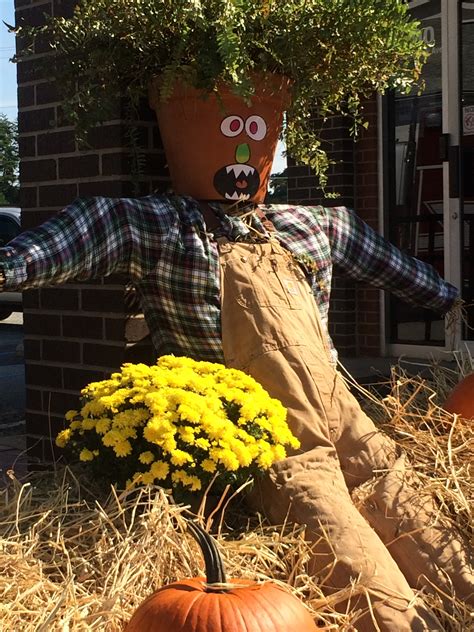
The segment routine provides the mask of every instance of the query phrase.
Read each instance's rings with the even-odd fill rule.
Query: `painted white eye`
[[[239,116],[232,115],[225,118],[221,123],[221,131],[224,135],[228,137],[232,137],[236,136],[241,133],[244,127],[244,122]]]
[[[263,139],[266,135],[267,130],[267,126],[263,118],[257,115],[252,116],[248,117],[245,123],[245,128],[248,135],[254,140],[259,141]]]

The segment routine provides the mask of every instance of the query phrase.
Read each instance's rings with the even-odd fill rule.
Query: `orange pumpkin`
[[[298,599],[282,587],[272,582],[258,583],[250,580],[236,579],[227,580],[221,557],[214,539],[195,523],[189,523],[189,529],[202,548],[206,569],[206,578],[199,577],[186,579],[164,586],[145,600],[134,613],[124,632],[315,632],[318,628],[309,613]]]
[[[448,412],[457,414],[461,417],[468,419],[474,418],[474,373],[471,373],[458,383],[456,387],[452,391],[446,400],[443,407]]]

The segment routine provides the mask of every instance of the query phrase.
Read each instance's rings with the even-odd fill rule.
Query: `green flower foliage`
[[[231,84],[236,93],[250,99],[253,89],[250,78],[252,72],[270,71],[288,76],[293,81],[293,98],[285,131],[288,152],[298,161],[310,165],[323,176],[328,166],[328,159],[312,121],[315,116],[322,120],[334,113],[352,116],[355,130],[363,121],[360,105],[362,98],[376,91],[381,93],[390,88],[409,90],[418,80],[429,51],[420,36],[419,23],[411,19],[403,0],[82,0],[71,18],[49,18],[44,27],[20,26],[15,32],[24,41],[46,38],[56,53],[56,75],[63,94],[65,113],[81,132],[109,116],[120,97],[125,95],[133,104],[146,95],[150,77],[159,74],[162,79],[162,99],[169,95],[174,81],[179,77],[206,91],[214,90],[220,81]]]

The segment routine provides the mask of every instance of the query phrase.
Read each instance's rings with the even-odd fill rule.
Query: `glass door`
[[[453,68],[453,61],[458,59],[456,3],[449,0],[414,0],[409,3],[411,14],[421,22],[423,38],[432,45],[431,55],[423,70],[424,89],[420,95],[415,89],[409,95],[396,93],[390,97],[387,112],[386,174],[385,183],[388,190],[388,215],[386,225],[386,234],[390,241],[404,251],[433,266],[443,277],[459,286],[456,272],[453,265],[453,254],[460,245],[455,242],[460,220],[455,216],[459,209],[459,195],[454,184],[457,180],[455,171],[457,138],[456,122],[458,118],[458,63]],[[424,356],[443,351],[453,344],[452,331],[446,336],[444,319],[431,310],[411,306],[390,295],[386,300],[386,341],[389,353],[397,355],[405,353]]]

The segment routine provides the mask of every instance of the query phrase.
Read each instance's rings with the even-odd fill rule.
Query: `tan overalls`
[[[412,589],[432,583],[450,595],[450,579],[460,597],[473,600],[474,578],[461,543],[447,530],[435,525],[435,508],[431,499],[413,498],[404,456],[397,455],[393,442],[378,430],[365,414],[329,361],[326,338],[309,285],[291,255],[274,240],[257,244],[224,242],[220,244],[223,349],[226,364],[249,373],[288,408],[288,424],[301,442],[301,449],[275,465],[252,495],[252,503],[276,525],[288,519],[307,526],[308,538],[315,543],[310,572],[318,576],[326,593],[333,593],[359,578],[367,589],[367,595],[355,595],[350,602],[366,612],[356,623],[359,631],[378,630],[395,632],[443,629],[429,610],[417,600]],[[361,515],[351,500],[350,490],[374,476],[375,470],[382,473]],[[371,601],[376,624],[367,609],[367,596]],[[336,606],[343,610],[347,603]]]

